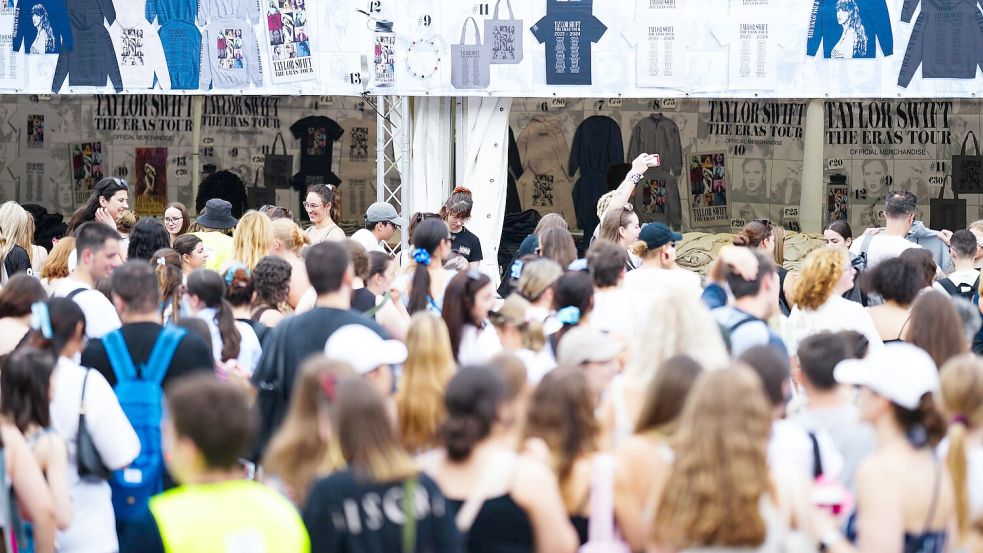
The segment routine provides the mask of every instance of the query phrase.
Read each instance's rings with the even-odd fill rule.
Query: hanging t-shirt
[[[122,12],[109,30],[119,67],[123,85],[127,89],[152,89],[157,81],[163,90],[171,88],[171,81],[161,40],[156,29],[143,16],[131,17]]]
[[[342,181],[332,170],[334,143],[344,135],[344,130],[335,120],[322,116],[309,116],[295,122],[290,128],[291,132],[296,139],[301,141],[300,171],[297,176],[304,189],[309,184],[318,183],[340,185]]]
[[[197,19],[203,19],[200,14],[201,4],[198,0],[146,0],[145,15],[148,21],[152,23],[156,18],[159,25],[164,25],[170,21],[179,20],[193,23]]]
[[[251,81],[256,87],[263,87],[263,75],[258,44],[253,27],[243,19],[229,18],[215,18],[205,29],[203,34],[207,61],[202,64],[203,80],[206,84],[210,82],[213,88],[248,88]]]
[[[567,173],[570,151],[563,133],[562,124],[555,118],[542,115],[535,115],[520,133],[517,139],[518,150],[524,166],[523,174],[517,181],[517,191],[523,209],[533,209],[541,214],[554,213],[562,215],[571,229],[579,228],[573,201],[572,181]]]
[[[178,19],[172,19],[159,28],[159,38],[164,52],[171,88],[175,90],[194,90],[199,88],[201,83],[200,76],[201,72],[202,36],[196,25],[192,22]]]
[[[592,0],[568,0],[564,2],[549,2],[546,15],[530,29],[539,42],[546,45],[546,80],[548,85],[592,85],[591,54],[592,43],[599,41],[608,28],[592,14]]]
[[[18,19],[12,47],[14,51],[19,51],[23,45],[26,54],[54,54],[59,53],[64,49],[69,50],[73,49],[73,36],[66,6],[64,0],[20,0],[18,4]]]
[[[209,21],[215,18],[226,17],[242,18],[247,19],[252,23],[258,22],[260,13],[259,2],[256,0],[201,0],[198,16],[200,24],[204,25],[206,21]]]
[[[344,182],[343,189],[342,215],[345,220],[361,220],[368,206],[376,200],[375,176],[376,162],[376,148],[377,128],[375,119],[354,118],[340,121],[344,133],[341,138],[340,175]]]
[[[908,86],[920,65],[922,78],[965,79],[976,79],[977,69],[983,65],[983,16],[975,3],[958,0],[923,0],[921,12],[914,25],[899,76],[898,85],[902,87]],[[906,2],[906,21],[910,19],[913,7],[909,10]]]

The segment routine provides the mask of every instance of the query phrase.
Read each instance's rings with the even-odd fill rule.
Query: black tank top
[[[468,553],[532,553],[534,546],[534,538],[532,525],[527,513],[508,494],[487,500],[483,503],[466,537],[467,549]],[[462,500],[447,499],[451,514],[455,517],[463,504]]]

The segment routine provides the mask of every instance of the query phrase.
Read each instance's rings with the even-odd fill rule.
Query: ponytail
[[[179,320],[181,292],[180,287],[183,278],[180,254],[176,250],[169,248],[164,248],[155,252],[150,260],[157,278],[161,301],[160,307],[161,315],[166,311],[165,307],[169,304],[171,308],[170,321],[175,323]]]
[[[431,281],[428,266],[421,263],[416,263],[413,274],[407,309],[410,315],[427,309],[429,303],[428,299]]]
[[[237,327],[231,304],[223,298],[216,307],[215,322],[218,326],[222,343],[222,362],[239,357],[241,340],[241,335]]]
[[[221,276],[212,271],[200,269],[192,272],[187,278],[187,289],[189,294],[195,295],[209,308],[216,309],[214,322],[218,328],[222,343],[221,362],[238,357],[241,343],[241,335],[236,326],[236,322],[231,305],[225,298],[226,292],[226,282]]]
[[[940,371],[941,396],[944,409],[950,419],[947,436],[949,444],[945,462],[952,480],[954,493],[959,544],[963,544],[972,526],[970,500],[968,486],[968,467],[966,447],[966,436],[969,431],[978,427],[983,420],[983,361],[972,354],[965,354],[953,358],[943,365]]]
[[[432,263],[440,264],[442,260],[434,258],[443,241],[448,239],[449,232],[445,223],[438,219],[426,219],[419,223],[413,234],[413,241],[414,249],[411,256],[415,266],[409,295],[408,310],[411,315],[427,309],[430,302],[430,292],[431,280],[429,272],[429,268]]]
[[[954,491],[957,525],[960,540],[966,535],[970,521],[970,515],[969,494],[967,484],[967,458],[965,440],[966,442],[967,427],[965,419],[957,419],[951,423],[947,434],[949,445],[945,461],[951,477]]]

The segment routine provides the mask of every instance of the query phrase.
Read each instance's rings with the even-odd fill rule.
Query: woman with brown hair
[[[441,430],[444,447],[421,461],[447,496],[450,510],[456,513],[457,526],[466,537],[468,551],[533,551],[537,553],[573,553],[578,545],[577,535],[567,516],[556,478],[547,466],[528,454],[517,454],[509,441],[511,421],[503,419],[509,414],[505,408],[508,393],[504,382],[495,370],[484,367],[467,367],[458,371],[448,384],[445,400],[447,418]]]
[[[447,326],[455,358],[461,366],[478,363],[485,363],[502,349],[497,333],[487,320],[489,314],[495,303],[494,289],[488,276],[474,271],[467,271],[456,275],[448,284],[442,308],[442,316]]]
[[[539,245],[541,257],[555,261],[562,267],[567,267],[577,259],[577,252],[576,245],[572,236],[568,230],[556,228],[545,230],[539,237]]]
[[[300,254],[302,249],[310,243],[310,238],[289,218],[279,218],[272,221],[274,239],[270,253],[287,261],[292,266],[290,288],[287,301],[291,308],[296,309],[302,296],[311,288],[304,262]]]
[[[767,460],[767,447],[771,431],[771,411],[760,380],[751,370],[739,365],[729,369],[705,373],[696,382],[683,410],[675,436],[674,461],[660,493],[656,488],[657,510],[648,517],[653,521],[649,538],[652,549],[661,551],[706,550],[728,551],[745,548],[749,551],[780,551],[791,526],[791,513],[804,511],[802,503],[807,487],[806,482],[770,471]]]
[[[71,236],[67,236],[62,238],[53,246],[52,250],[42,266],[39,275],[42,282],[48,291],[54,290],[62,279],[67,278],[69,274],[69,261],[75,249],[75,239]]]
[[[671,448],[671,441],[676,434],[679,417],[692,388],[703,371],[698,362],[685,355],[678,355],[667,360],[660,368],[648,387],[642,409],[633,434],[622,442],[615,451],[615,512],[618,524],[627,541],[635,552],[644,549],[649,525],[648,515],[655,506],[651,499],[657,497],[655,491],[664,484],[671,468],[674,454]]]
[[[437,551],[459,552],[463,550],[461,536],[454,525],[453,513],[436,483],[428,475],[420,473],[416,465],[399,444],[384,399],[369,382],[360,378],[335,379],[329,375],[324,384],[325,397],[333,403],[331,434],[338,444],[346,467],[316,482],[302,513],[310,535],[312,553],[333,553],[339,551]],[[376,507],[351,509],[352,505]]]
[[[410,452],[423,452],[438,446],[437,432],[445,417],[443,398],[446,387],[456,368],[448,332],[443,320],[437,315],[424,311],[413,315],[406,337],[408,355],[403,367],[403,374],[396,397],[399,429],[403,446]]]
[[[339,241],[347,239],[345,233],[337,223],[341,216],[341,194],[334,185],[318,184],[309,187],[303,205],[312,224],[306,231],[312,245],[326,240]]]
[[[592,514],[589,509],[591,492],[591,477],[593,461],[598,458],[600,429],[594,416],[595,394],[591,389],[584,371],[576,368],[554,370],[546,374],[535,390],[529,404],[521,441],[524,451],[540,459],[551,468],[559,483],[561,495],[568,515],[577,532],[581,544],[587,543],[589,518]]]
[[[155,251],[150,261],[158,278],[158,284],[160,291],[160,311],[163,324],[172,323],[177,323],[181,316],[180,309],[181,305],[183,277],[180,256],[176,251],[170,248],[166,248]]]
[[[171,246],[177,237],[186,233],[190,227],[190,220],[186,206],[180,202],[171,202],[165,209],[163,215],[163,222],[171,241]]]
[[[355,374],[348,365],[331,361],[322,355],[314,355],[301,365],[285,419],[268,446],[262,462],[267,482],[279,490],[299,507],[304,506],[314,481],[345,465],[336,442],[332,439],[330,412],[333,406],[333,399],[329,399],[326,394],[325,384],[330,378],[338,379]]]
[[[855,330],[867,337],[872,351],[882,348],[883,342],[870,316],[860,304],[843,298],[842,294],[852,288],[856,271],[851,265],[847,251],[837,247],[826,247],[811,252],[806,258],[795,282],[791,296],[793,308],[788,321],[788,327],[793,338],[799,342],[808,337],[823,331],[837,332],[844,330]]]
[[[974,355],[964,354],[950,360],[940,370],[942,408],[950,422],[946,438],[940,445],[939,454],[944,458],[951,477],[955,494],[956,528],[958,533],[954,545],[961,550],[979,551],[979,546],[983,541],[983,529],[980,524],[983,513],[983,360]],[[977,547],[966,547],[973,542]]]
[[[174,241],[173,248],[179,255],[181,259],[182,272],[185,279],[192,271],[205,268],[208,259],[208,255],[204,243],[200,237],[194,234],[185,234],[180,236]]]
[[[464,187],[459,186],[453,191],[440,210],[440,217],[445,222],[451,233],[451,251],[466,260],[469,269],[476,270],[483,258],[483,254],[479,238],[464,226],[471,218],[474,203],[471,191]]]
[[[911,319],[904,337],[906,341],[927,351],[939,368],[952,358],[969,352],[969,345],[966,341],[962,329],[962,321],[949,295],[932,290],[921,294],[915,301],[911,310]]]
[[[4,355],[14,350],[30,329],[31,325],[32,306],[37,302],[47,301],[48,295],[38,279],[26,274],[20,274],[12,277],[0,290],[0,355]]]
[[[791,294],[797,275],[784,268],[784,245],[786,234],[785,229],[775,225],[768,219],[758,219],[746,224],[740,233],[736,234],[733,239],[733,245],[746,247],[759,250],[774,259],[780,283],[779,294],[779,304],[783,315],[788,316],[791,310],[791,303],[788,298]],[[794,278],[789,278],[790,274]]]
[[[286,312],[291,280],[292,266],[284,259],[268,254],[259,260],[252,272],[252,281],[254,290],[253,309],[250,319],[254,320],[269,328],[273,328],[283,320]]]
[[[624,248],[628,254],[626,270],[631,271],[641,266],[641,260],[629,249],[638,242],[641,229],[638,216],[630,203],[626,203],[619,211],[606,213],[599,227],[600,231],[599,238],[615,243]]]

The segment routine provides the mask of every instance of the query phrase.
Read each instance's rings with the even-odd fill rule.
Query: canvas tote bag
[[[951,188],[954,194],[976,194],[983,193],[983,158],[977,138],[973,132],[969,131],[963,141],[960,154],[952,155],[952,177]],[[967,153],[968,139],[972,136],[975,148],[975,153],[971,155]]]
[[[263,167],[264,181],[264,186],[269,189],[280,188],[290,188],[290,183],[293,172],[293,156],[287,153],[287,151],[282,133],[278,132],[272,144],[269,152],[265,155]],[[282,154],[275,153],[277,141],[281,142]],[[258,180],[256,184],[258,187]]]
[[[483,89],[488,87],[490,83],[490,58],[488,52],[482,43],[479,28],[474,18],[469,16],[462,27],[460,43],[451,46],[452,84],[457,89]],[[475,34],[475,43],[469,45],[466,41],[468,22],[473,26]]]
[[[506,0],[507,7],[510,19],[499,19],[499,9],[502,0],[497,0],[492,18],[485,21],[485,41],[489,51],[491,64],[519,64],[523,58],[523,26],[522,21],[515,18],[511,4],[511,0]]]

